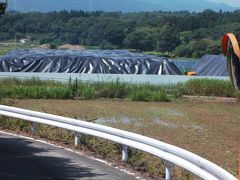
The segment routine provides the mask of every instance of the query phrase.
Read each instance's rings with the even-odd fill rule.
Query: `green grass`
[[[106,98],[119,98],[123,99],[127,97],[128,93],[130,93],[135,86],[130,85],[126,83],[122,83],[118,80],[115,82],[105,83],[99,84],[101,83],[95,84],[97,90],[98,89],[99,89],[98,94],[99,97]]]
[[[235,92],[235,91],[230,81],[221,80],[203,79],[193,79],[186,82],[187,83],[178,84],[176,88],[176,92],[177,96],[181,95],[185,95],[204,96],[209,96],[228,97],[237,97],[239,93]]]
[[[218,80],[202,79],[198,79],[190,80],[185,83],[182,83],[175,86],[166,86],[143,84],[139,85],[135,85],[121,82],[118,79],[116,82],[104,83],[89,83],[83,82],[76,80],[69,80],[69,83],[63,83],[52,81],[42,81],[38,79],[34,78],[25,80],[11,79],[0,80],[0,98],[30,99],[96,99],[100,98],[117,99],[126,99],[134,101],[159,102],[165,102],[170,101],[173,97],[177,98],[184,95],[203,96],[235,97],[240,98],[240,93],[235,91],[230,82],[231,81]]]
[[[51,81],[41,81],[35,78],[26,80],[11,79],[1,80],[0,83],[0,98],[10,98],[23,99],[27,98],[38,99],[68,99],[72,98],[72,91],[70,86],[67,86],[61,83],[59,83]]]
[[[177,54],[169,54],[165,52],[151,51],[146,51],[143,53],[150,55],[160,56],[164,56],[172,58],[178,60],[196,60],[196,58],[184,57],[179,57],[175,55]]]
[[[0,56],[4,55],[11,51],[15,49],[22,48],[31,48],[31,44],[27,44],[13,43],[3,43],[5,44],[0,44]]]
[[[173,58],[176,56],[174,54],[170,54],[166,52],[151,51],[150,51],[146,51],[143,53],[150,55],[161,56]]]
[[[118,81],[114,82],[106,83],[84,83],[80,81],[74,80],[76,81],[69,80],[69,84],[65,84],[52,81],[41,81],[38,79],[34,78],[32,79],[24,80],[12,79],[0,80],[0,98],[5,98],[28,99],[73,99],[77,98],[88,99],[106,98],[113,99],[129,99],[135,101],[168,101],[168,98],[166,94],[165,89],[159,86],[143,85],[132,85]]]
[[[147,51],[143,53],[151,55],[162,56],[166,54],[156,51]]]
[[[163,89],[161,90],[154,91],[152,90],[137,90],[133,92],[130,96],[130,99],[133,101],[138,101],[155,102],[165,102],[169,101],[169,99],[167,95],[165,90]]]
[[[78,96],[83,98],[86,99],[95,99],[96,97],[96,91],[94,87],[89,86],[85,86],[85,87],[79,90],[78,91]]]

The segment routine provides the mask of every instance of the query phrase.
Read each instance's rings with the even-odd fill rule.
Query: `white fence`
[[[53,126],[73,131],[75,132],[75,145],[79,144],[79,138],[81,133],[98,137],[102,138],[118,143],[122,145],[122,160],[127,161],[128,155],[127,151],[128,147],[132,147],[154,155],[166,161],[166,179],[171,180],[173,175],[173,165],[179,166],[204,179],[211,180],[219,179],[224,180],[237,180],[235,177],[220,167],[211,162],[183,149],[165,143],[157,140],[140,135],[125,131],[117,129],[91,123],[69,118],[54,115],[38,112],[31,111],[7,106],[0,105],[0,115],[16,118],[32,122],[32,131],[35,131],[34,124],[39,123]]]
[[[0,79],[12,78],[23,79],[37,78],[41,80],[52,80],[62,82],[68,82],[70,78],[73,80],[77,79],[77,80],[85,82],[116,82],[116,81],[128,83],[133,84],[141,84],[162,85],[173,85],[179,83],[183,83],[191,79],[199,79],[204,78],[222,80],[229,80],[229,77],[213,76],[195,76],[173,75],[152,75],[130,74],[91,74],[69,73],[41,73],[19,72],[0,72]]]

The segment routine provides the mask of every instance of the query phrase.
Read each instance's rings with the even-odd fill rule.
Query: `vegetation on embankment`
[[[21,38],[30,37],[31,42],[42,44],[48,43],[55,47],[59,45],[66,44],[89,46],[97,46],[103,49],[135,49],[143,51],[156,51],[160,53],[166,53],[173,56],[198,58],[206,54],[221,54],[221,48],[220,44],[223,34],[231,32],[238,34],[240,26],[239,19],[240,11],[228,12],[221,11],[217,12],[208,9],[200,13],[186,11],[174,12],[164,12],[160,11],[148,12],[124,13],[118,12],[102,12],[66,11],[45,13],[33,12],[26,13],[14,12],[9,12],[0,18],[0,41],[6,41],[13,40],[18,42]]]
[[[238,98],[240,97],[240,93],[235,91],[230,81],[223,80],[203,79],[191,79],[185,83],[181,83],[176,86],[176,95],[179,96],[185,95],[202,96],[207,96],[226,97],[234,97]]]
[[[0,80],[0,98],[4,98],[25,99],[25,98],[32,99],[88,99],[107,98],[114,99],[112,98],[125,99],[129,99],[135,101],[169,101],[166,90],[162,86],[144,85],[133,85],[117,81],[108,83],[87,83],[76,80],[72,81],[71,78],[67,84],[51,81],[42,81],[38,79],[33,78],[33,79],[24,80],[12,79]]]
[[[68,83],[63,83],[51,81],[42,81],[35,78],[26,80],[10,79],[0,80],[0,98],[26,99],[96,99],[100,98],[119,99],[126,99],[134,101],[161,102],[166,102],[171,100],[174,98],[182,97],[183,95],[206,96],[233,97],[240,97],[239,92],[236,92],[229,81],[220,80],[202,79],[194,79],[190,80],[185,83],[180,83],[176,85],[167,86],[165,85],[153,85],[145,84],[137,85],[126,83],[120,82],[120,81],[100,83],[101,82],[84,82],[70,79]]]
[[[29,44],[23,44],[11,42],[8,42],[4,43],[0,43],[0,56],[4,55],[9,52],[15,49],[22,48],[31,48],[31,45]]]

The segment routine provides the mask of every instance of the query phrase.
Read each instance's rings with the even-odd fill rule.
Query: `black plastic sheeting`
[[[147,74],[170,75],[180,75],[182,74],[178,68],[173,63],[169,62],[166,58],[149,55],[147,55],[140,53],[135,53],[125,50],[86,50],[82,51],[66,50],[53,50],[31,49],[18,49],[12,51],[6,55],[0,58],[0,72],[39,72],[70,73],[92,73],[115,74]]]
[[[227,62],[225,57],[222,55],[206,55],[199,59],[198,61],[193,67],[192,71],[196,72],[198,76],[228,76],[227,66]]]

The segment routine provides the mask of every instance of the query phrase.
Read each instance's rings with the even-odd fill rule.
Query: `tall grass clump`
[[[66,84],[59,83],[52,81],[42,81],[38,79],[34,78],[32,79],[23,80],[13,79],[9,79],[1,80],[0,83],[0,98],[13,98],[22,99],[26,98],[30,99],[41,99],[39,98],[46,99],[68,99],[72,98],[72,91],[70,87],[65,85]]]
[[[135,85],[122,82],[118,80],[116,81],[100,83],[101,82],[83,82],[76,80],[78,79],[73,80],[70,78],[68,83],[61,83],[53,81],[42,81],[36,78],[24,80],[14,79],[6,79],[0,81],[0,98],[33,99],[73,99],[77,98],[84,99],[95,99],[99,98],[120,99],[129,99],[135,101],[168,101],[167,93],[165,89],[159,86],[146,84],[139,85]]]
[[[193,79],[186,82],[187,83],[178,84],[177,89],[176,87],[178,95],[183,94],[181,95],[186,95],[205,96],[210,96],[229,97],[234,97],[235,95],[235,91],[230,81],[221,80],[207,79]]]
[[[222,80],[204,79],[194,79],[190,80],[185,83],[181,83],[175,86],[165,86],[145,84],[137,85],[125,83],[118,80],[116,81],[100,83],[101,82],[86,82],[78,81],[77,79],[73,80],[70,79],[68,83],[63,83],[52,81],[42,81],[36,78],[26,79],[28,80],[10,79],[0,80],[0,98],[16,98],[21,99],[25,98],[32,99],[73,99],[77,98],[88,99],[107,98],[112,99],[116,98],[119,99],[129,99],[133,101],[169,101],[169,97],[175,96],[177,98],[183,95],[206,96],[234,97],[240,97],[239,93],[236,92],[229,81]]]
[[[163,89],[155,91],[148,89],[136,89],[135,91],[130,94],[130,99],[133,101],[140,101],[153,102],[160,101],[165,102],[169,101],[166,91]]]
[[[121,82],[117,79],[118,80],[114,82],[114,81],[107,83],[99,83],[95,85],[98,90],[98,97],[105,98],[116,98],[123,99],[127,97],[128,93],[130,93],[131,90],[128,84],[126,83]]]
[[[93,87],[89,85],[87,86],[86,86],[78,91],[78,95],[83,98],[86,99],[95,99],[96,97],[96,92],[95,87]]]

